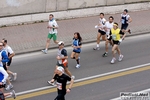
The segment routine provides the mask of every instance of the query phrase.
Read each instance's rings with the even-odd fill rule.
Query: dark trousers
[[[58,90],[58,94],[56,98],[53,100],[65,100],[66,91],[64,91]]]

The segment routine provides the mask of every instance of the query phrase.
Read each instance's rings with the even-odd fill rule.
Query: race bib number
[[[122,20],[122,24],[125,24],[125,20],[123,18]]]
[[[62,90],[62,83],[58,83],[57,81],[56,85],[57,83],[57,88],[60,90]]]
[[[112,39],[115,40],[116,40],[116,35],[112,35]]]

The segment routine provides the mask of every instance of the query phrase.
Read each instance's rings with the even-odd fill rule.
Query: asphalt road
[[[129,75],[124,76],[116,78],[103,81],[94,83],[87,85],[77,87],[72,89],[70,93],[66,95],[66,100],[110,100],[112,99],[120,96],[120,92],[135,92],[140,91],[144,89],[150,88],[150,77],[148,77],[150,74],[150,70],[149,70],[147,71],[146,71]],[[52,93],[51,93],[40,96],[29,98],[24,100],[54,100],[57,94],[56,92]],[[132,99],[135,100],[137,99]]]
[[[142,35],[131,37],[126,38],[122,43],[120,46],[122,53],[124,56],[124,58],[122,62],[115,61],[117,62],[114,64],[110,64],[111,58],[112,60],[111,51],[111,46],[110,48],[108,57],[103,58],[102,55],[104,52],[104,42],[101,43],[101,49],[98,51],[93,51],[92,48],[96,46],[94,45],[97,43],[85,44],[83,45],[82,52],[80,56],[81,58],[81,66],[80,70],[75,68],[76,63],[75,60],[69,59],[69,68],[72,73],[76,76],[76,79],[79,79],[87,77],[105,73],[114,71],[139,65],[149,63],[150,55],[149,54],[150,47],[149,43],[150,41],[149,37],[150,35],[148,34],[146,35]],[[57,50],[53,49],[54,50],[49,50],[48,54],[42,54],[42,52],[38,52],[30,54],[20,55],[14,57],[13,62],[11,66],[11,70],[16,72],[18,73],[18,77],[16,81],[12,82],[14,86],[15,91],[18,93],[24,91],[30,90],[43,87],[48,86],[47,81],[48,80],[52,78],[52,77],[56,62],[56,58]],[[66,99],[69,100],[108,100],[112,98],[118,97],[120,91],[139,91],[150,87],[149,85],[150,81],[149,80],[150,70],[145,70],[147,71],[144,71],[132,74],[110,79],[104,81],[96,82],[91,84],[78,87],[75,87],[69,95],[67,95]],[[39,96],[31,98],[27,98],[26,100],[53,100],[53,99],[56,95],[56,93],[51,93],[41,96]],[[70,56],[72,50],[71,46],[66,48],[68,51],[68,55]]]

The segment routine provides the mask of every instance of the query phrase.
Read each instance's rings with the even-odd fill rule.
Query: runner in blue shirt
[[[5,88],[6,80],[8,77],[8,75],[6,71],[5,71],[3,67],[3,63],[5,63],[9,61],[8,57],[6,53],[3,49],[3,43],[0,42],[0,90],[3,94],[3,89]],[[0,99],[4,99],[6,96],[12,96],[15,100],[16,97],[15,92],[13,89],[12,92],[6,93],[4,93],[4,97],[2,98],[2,95]]]
[[[76,59],[77,64],[76,67],[76,68],[80,68],[80,66],[79,62],[80,58],[79,55],[81,51],[82,44],[81,40],[82,42],[82,37],[81,37],[79,32],[75,32],[74,35],[72,46],[73,48],[73,52],[71,53],[71,57],[72,59]]]

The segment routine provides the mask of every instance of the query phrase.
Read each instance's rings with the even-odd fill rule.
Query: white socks
[[[97,47],[99,47],[99,44],[97,44]]]

